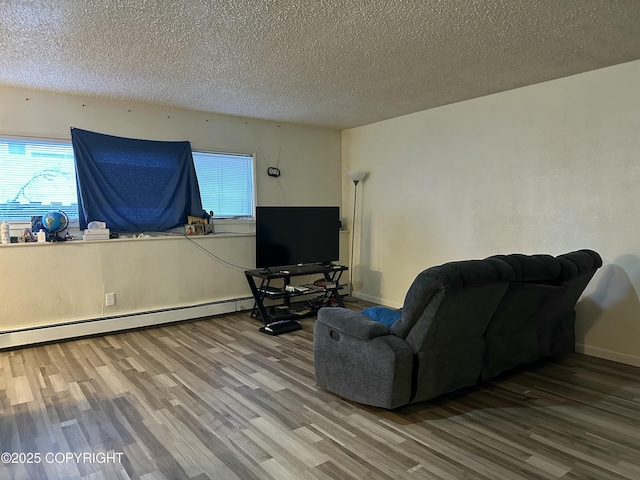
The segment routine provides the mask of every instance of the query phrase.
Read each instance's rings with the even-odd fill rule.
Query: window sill
[[[222,218],[213,220],[214,232],[212,235],[200,235],[189,237],[190,238],[212,237],[224,235],[251,235],[255,234],[255,220],[251,219],[244,219]],[[174,238],[183,236],[184,232],[184,227],[179,227],[170,232],[141,232],[140,234],[124,233],[119,235],[119,240],[135,240],[153,238],[153,239],[166,238]],[[8,222],[10,225],[10,235],[16,237],[20,236],[26,228],[31,228],[31,222],[14,221]],[[74,238],[73,242],[82,241],[83,232],[80,231],[77,220],[72,220],[70,224],[68,231]],[[38,242],[22,242],[9,244],[12,245],[32,245]],[[104,241],[109,240],[90,240],[91,242]]]
[[[244,237],[253,236],[255,232],[220,232],[207,235],[198,235],[188,236],[177,234],[147,234],[143,237],[120,236],[120,238],[100,240],[83,240],[82,236],[76,237],[72,240],[53,242],[22,242],[6,244],[1,244],[0,249],[7,247],[29,247],[36,246],[40,247],[47,246],[72,245],[123,242],[158,241],[180,240],[185,238],[195,241],[208,241],[215,239],[234,237]]]

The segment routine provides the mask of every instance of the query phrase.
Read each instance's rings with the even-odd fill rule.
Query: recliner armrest
[[[388,326],[376,321],[365,315],[345,308],[335,307],[324,307],[318,311],[317,321],[327,326],[341,334],[351,336],[363,340],[370,340],[377,337],[391,334]]]

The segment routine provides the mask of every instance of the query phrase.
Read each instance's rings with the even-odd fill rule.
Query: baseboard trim
[[[7,349],[21,347],[34,344],[44,343],[100,334],[104,334],[133,329],[153,326],[190,320],[246,310],[251,308],[253,304],[253,299],[245,298],[235,299],[183,307],[115,316],[81,320],[0,332],[0,349]]]
[[[390,302],[381,298],[369,295],[359,292],[355,292],[353,296],[360,299],[373,303],[383,306],[394,308],[401,308],[403,305],[396,302]]]
[[[625,354],[618,352],[582,344],[576,344],[575,348],[576,352],[591,356],[613,361],[633,366],[640,367],[640,357],[632,355]]]

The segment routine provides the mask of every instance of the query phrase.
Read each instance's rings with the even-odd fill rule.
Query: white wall
[[[204,248],[238,267],[232,267],[207,255],[184,238],[141,240],[116,240],[86,243],[80,241],[42,245],[17,244],[0,247],[0,331],[67,322],[181,307],[251,296],[242,269],[255,266],[254,250],[255,237],[250,234],[230,236],[215,235],[197,240]],[[113,135],[160,140],[189,140],[195,150],[257,154],[257,204],[263,205],[302,205],[341,205],[341,140],[340,131],[254,120],[139,104],[0,87],[0,135],[70,140],[71,126]],[[281,183],[266,175],[267,162],[274,166],[280,154]],[[117,302],[113,307],[104,307],[104,294],[115,291]],[[227,225],[232,232],[236,227]]]
[[[582,248],[598,250],[605,262],[578,305],[577,340],[579,349],[591,354],[640,365],[640,192],[640,61],[637,61],[396,118],[343,132],[343,179],[347,170],[369,170],[369,176],[362,184],[362,237],[357,239],[354,281],[361,297],[400,307],[409,284],[420,270],[446,261],[485,257],[492,254],[517,252],[558,254]],[[344,212],[352,212],[353,184],[343,180]]]

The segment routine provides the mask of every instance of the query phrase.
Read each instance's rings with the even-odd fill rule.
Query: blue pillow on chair
[[[399,310],[389,308],[380,306],[370,307],[363,310],[360,312],[363,314],[378,322],[382,323],[390,327],[401,317],[401,311]]]

